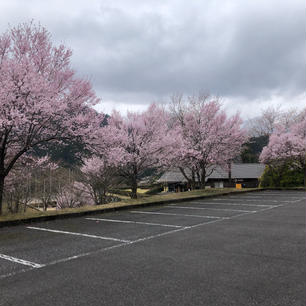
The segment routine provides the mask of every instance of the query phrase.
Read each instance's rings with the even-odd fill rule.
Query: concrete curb
[[[197,196],[179,199],[161,200],[153,202],[134,204],[115,207],[107,207],[95,210],[82,211],[78,212],[69,212],[60,214],[41,216],[27,218],[23,219],[3,221],[0,221],[0,228],[9,226],[13,226],[22,224],[26,224],[44,221],[59,219],[73,218],[87,215],[91,215],[104,213],[131,209],[143,207],[156,206],[172,203],[179,202],[185,202],[194,200],[198,199],[211,198],[221,196],[225,196],[231,194],[237,194],[253,192],[258,192],[266,190],[279,190],[275,188],[262,188],[260,189],[247,190],[235,191],[230,191],[219,194],[210,194],[201,196]],[[300,189],[292,189],[295,190],[302,190]]]

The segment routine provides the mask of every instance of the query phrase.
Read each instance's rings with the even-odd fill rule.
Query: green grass
[[[51,216],[56,215],[71,214],[88,211],[96,211],[109,208],[124,207],[132,205],[139,205],[153,203],[162,203],[170,201],[186,199],[195,199],[201,197],[208,197],[214,195],[219,195],[231,193],[236,193],[254,190],[258,188],[247,188],[240,190],[233,188],[226,188],[222,189],[214,189],[196,190],[187,192],[175,193],[170,193],[162,195],[157,195],[145,197],[141,197],[138,199],[126,199],[122,201],[101,205],[89,206],[85,206],[78,208],[69,208],[60,210],[46,211],[36,211],[29,208],[27,210],[25,213],[11,214],[5,210],[3,215],[0,216],[0,221],[11,221],[25,219],[23,220],[44,216]]]
[[[137,194],[141,194],[145,193],[151,189],[141,188],[137,188]],[[129,189],[122,189],[125,191],[130,192],[133,190]]]

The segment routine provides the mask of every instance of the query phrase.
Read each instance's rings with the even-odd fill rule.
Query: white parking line
[[[294,194],[296,195],[292,194],[294,195],[277,194],[273,193],[273,194],[271,193],[267,193],[269,194],[265,194],[262,196],[271,196],[286,197],[290,197],[288,198],[292,197],[297,198],[305,197],[304,195],[300,195]]]
[[[28,266],[35,268],[40,268],[45,266],[45,265],[32,262],[18,258],[10,256],[4,254],[0,254],[0,258],[3,259],[16,263]]]
[[[264,201],[273,202],[283,202],[285,201],[273,200],[268,200],[264,199],[260,200],[244,199],[235,199],[235,201],[241,201],[245,202],[243,201],[252,202],[260,202]],[[212,199],[210,200],[217,201],[227,201],[227,202],[230,200],[226,199]]]
[[[179,206],[175,206],[175,204],[170,205],[164,206],[167,207],[172,208],[187,209],[204,210],[208,210],[206,209],[213,210],[225,211],[248,212],[258,212],[253,210],[252,211],[248,210],[231,209],[224,208],[219,208],[199,207],[195,207]]]
[[[88,234],[73,232],[57,230],[50,229],[46,228],[36,227],[26,227],[29,229],[44,231],[56,233],[66,234],[80,236],[91,238],[106,240],[116,241],[123,242],[130,242],[129,240],[125,240],[109,237],[100,236]]]
[[[130,245],[141,242],[146,240],[150,240],[155,238],[164,236],[170,234],[185,230],[191,228],[189,227],[182,227],[178,229],[175,229],[165,232],[150,236],[142,238],[140,238],[136,240],[124,243],[122,243],[112,246],[84,253],[61,259],[53,261],[49,263],[48,262],[48,266],[53,265],[60,263],[65,262],[83,257],[84,257],[95,254],[104,252],[110,250]]]
[[[177,216],[194,217],[205,218],[222,219],[228,219],[228,217],[225,217],[209,216],[196,215],[184,214],[166,213],[156,212],[138,211],[130,211],[131,213],[148,214],[164,215]]]
[[[281,199],[288,200],[295,200],[299,199],[298,200],[302,199],[306,199],[306,198],[302,197],[292,197],[294,196],[287,197],[283,196],[279,196],[280,199],[278,200],[283,200]],[[270,198],[276,199],[275,198],[275,196],[271,197],[269,198],[265,196],[264,199],[268,201],[270,201]]]
[[[106,252],[106,251],[118,248],[135,244],[145,241],[153,239],[182,231],[196,227],[206,225],[220,221],[222,221],[222,219],[215,219],[217,220],[213,220],[206,222],[200,223],[195,225],[183,227],[154,235],[149,236],[137,239],[138,240],[131,241],[126,243],[122,243],[112,246],[101,249],[76,255],[70,257],[64,258],[50,262],[46,265],[48,266],[53,265],[60,263],[69,261],[99,253]]]
[[[306,198],[290,198],[292,199],[287,199],[287,201],[280,201],[283,202],[293,202],[297,201],[306,200]]]
[[[201,204],[204,205],[206,204],[211,205],[222,205],[226,206],[227,205],[232,206],[230,205],[237,206],[245,206],[262,207],[272,207],[276,205],[267,205],[259,204],[261,205],[255,204],[246,204],[230,203],[224,203],[208,202],[193,201],[189,203]]]
[[[304,197],[303,199],[299,199],[291,201],[284,201],[282,202],[290,203],[294,203],[305,200]]]
[[[244,199],[254,199],[252,198],[256,199],[260,199],[264,197],[262,195],[254,196],[245,196],[235,195],[233,196],[228,196],[228,198]]]
[[[135,224],[148,225],[157,226],[166,227],[181,228],[185,226],[172,225],[156,223],[141,222],[137,221],[123,220],[111,219],[93,218],[84,218],[88,220],[98,221],[115,222],[122,223]]]
[[[87,252],[61,259],[50,262],[37,268],[41,268],[45,266],[49,266],[54,265],[76,259],[108,251],[114,249],[134,244],[140,242],[168,235],[174,233],[187,230],[187,229],[196,228],[201,226],[208,225],[214,223],[223,221],[225,219],[233,219],[242,216],[250,214],[254,214],[256,212],[245,212],[247,213],[240,214],[230,217],[226,218],[222,218],[214,217],[216,219],[206,222],[200,223],[190,226],[183,227],[169,231],[147,237],[142,238],[132,241],[120,243],[119,244],[104,248],[93,251]],[[34,268],[28,268],[30,269],[25,269],[3,275],[0,275],[0,279],[5,278],[32,270]],[[257,213],[279,207],[284,205],[263,205],[267,207],[261,210],[257,211]],[[216,204],[215,202],[210,204]]]
[[[232,200],[232,199],[239,200],[257,201],[272,201],[270,200],[276,201],[278,200],[272,200],[276,197],[272,197],[268,198],[265,196],[249,197],[245,197],[229,196],[231,197],[227,197]]]

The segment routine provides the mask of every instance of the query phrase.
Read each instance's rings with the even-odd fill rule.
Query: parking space
[[[305,198],[304,193],[291,191],[287,192],[278,192],[267,191],[259,193],[240,194],[186,202],[121,212],[116,212],[88,217],[66,220],[59,220],[39,223],[34,225],[2,229],[0,234],[2,261],[7,261],[7,264],[2,264],[0,273],[5,275],[7,271],[16,270],[16,265],[27,266],[35,268],[59,260],[88,253],[116,245],[127,244],[149,237],[156,236],[181,229],[181,230],[234,218],[275,208],[285,204],[290,204]]]
[[[164,208],[157,211],[152,209],[148,210],[134,211],[134,213],[145,214],[151,214],[175,216],[191,217],[208,219],[212,219],[227,218],[231,216],[233,216],[237,214],[237,212],[230,210],[214,208],[215,207],[209,208],[195,207],[190,205],[182,206],[168,205],[170,206],[165,206]]]
[[[236,240],[227,243],[225,233],[220,230],[218,238],[213,243],[223,249],[223,252],[239,252],[247,254],[248,249],[256,254],[256,245],[261,244],[267,245],[262,252],[266,256],[273,255],[277,246],[281,246],[280,252],[286,257],[288,246],[295,252],[299,253],[300,247],[296,241],[300,241],[301,233],[297,231],[296,238],[291,244],[286,239],[286,232],[282,233],[282,228],[272,228],[270,238],[258,236],[257,228],[266,226],[270,222],[275,222],[270,216],[269,212],[283,207],[295,209],[296,205],[304,205],[305,199],[305,192],[293,191],[265,191],[254,193],[238,194],[213,198],[175,203],[166,205],[100,214],[72,219],[51,221],[0,229],[0,280],[35,270],[43,270],[50,266],[54,266],[99,254],[106,258],[109,250],[119,250],[123,247],[136,245],[146,241],[157,240],[162,237],[168,237],[169,248],[171,244],[171,237],[184,237],[190,232],[191,243],[193,229],[200,229],[203,233],[203,237],[215,236],[218,231],[213,230],[215,224],[223,224],[227,234],[236,236]]]
[[[9,276],[19,272],[26,271],[28,267],[29,268],[31,269],[33,267],[33,263],[24,261],[24,259],[21,263],[18,259],[8,255],[0,254],[0,272],[2,277],[9,277]]]
[[[110,240],[90,238],[95,240],[93,244],[88,241],[89,237],[84,236],[66,235],[63,237],[62,233],[44,231],[32,229],[26,226],[22,227],[0,229],[1,236],[0,237],[1,244],[0,251],[0,258],[7,260],[0,265],[0,274],[6,274],[7,269],[6,264],[17,263],[19,268],[30,267],[36,268],[44,265],[56,260],[73,256],[85,252],[89,252],[114,245],[119,242]],[[27,264],[27,262],[34,263],[31,265]],[[43,228],[41,224],[39,228]],[[34,228],[38,228],[35,224]],[[45,223],[44,226],[48,226]]]
[[[245,200],[257,202],[257,201],[274,202],[283,202],[299,200],[305,198],[305,197],[302,192],[292,191],[266,191],[257,194],[253,193],[241,195],[232,195],[228,197],[230,199]],[[220,198],[215,198],[216,201],[222,199]]]
[[[113,214],[104,214],[99,217],[104,218],[121,221],[121,220],[125,221],[140,222],[157,224],[162,226],[163,230],[167,230],[171,229],[168,227],[176,227],[180,228],[192,226],[206,221],[207,222],[212,221],[208,218],[206,219],[202,217],[194,216],[184,216],[184,214],[161,214],[160,208],[156,208],[156,214],[150,209],[143,209],[133,210],[125,212],[120,212]],[[152,231],[152,227],[148,225],[148,229]],[[142,213],[147,212],[149,213]]]
[[[99,240],[115,242],[126,242],[126,243],[151,235],[158,234],[164,231],[168,231],[170,229],[177,228],[177,226],[163,226],[164,224],[154,225],[137,222],[130,222],[132,223],[114,221],[117,219],[112,219],[113,216],[108,216],[108,221],[104,220],[106,215],[96,215],[93,217],[85,217],[81,219],[73,219],[68,222],[65,220],[54,222],[49,222],[35,225],[35,227],[26,227],[35,231],[43,231],[65,236],[78,236],[87,238],[93,241]]]
[[[196,201],[189,202],[182,204],[185,206],[186,204],[191,205],[194,207],[201,207],[205,208],[205,207],[209,208],[220,209],[228,209],[240,211],[255,211],[275,206],[275,204],[253,204],[246,202],[241,203],[236,201],[228,202],[217,202],[211,201],[213,202],[205,201],[198,201],[194,200]],[[176,205],[180,207],[180,204]]]

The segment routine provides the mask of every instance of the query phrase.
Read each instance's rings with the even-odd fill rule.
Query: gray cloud
[[[268,1],[200,1],[189,3],[185,1],[144,1],[66,1],[65,5],[58,1],[27,1],[21,6],[19,0],[0,7],[3,17],[0,22],[0,31],[4,31],[8,22],[14,24],[32,18],[39,21],[48,28],[57,42],[63,41],[74,50],[73,64],[79,74],[90,77],[98,94],[105,100],[123,102],[136,104],[152,102],[144,99],[161,99],[175,92],[190,92],[201,89],[233,100],[249,102],[261,99],[269,101],[274,95],[292,97],[301,95],[305,90],[304,4],[301,0],[285,1],[272,0]]]

